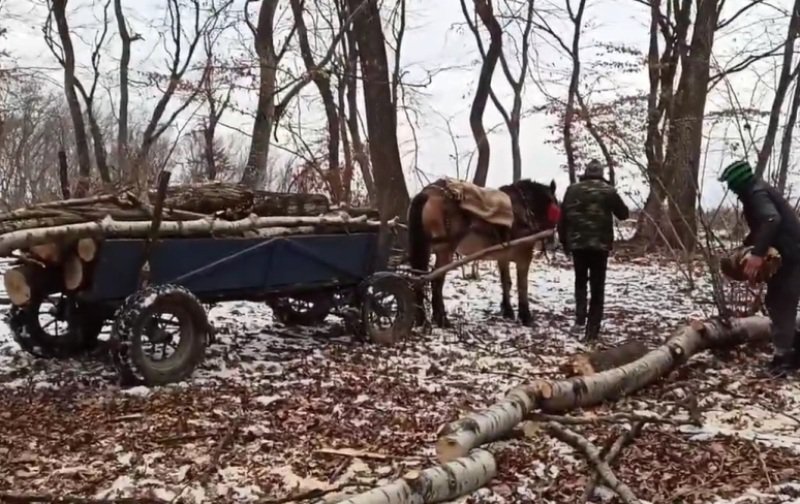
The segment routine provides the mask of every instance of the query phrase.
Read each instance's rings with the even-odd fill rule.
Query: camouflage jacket
[[[582,180],[568,187],[562,202],[562,216],[558,226],[558,234],[562,245],[566,251],[589,249],[610,251],[612,247],[614,238],[613,231],[613,215],[622,220],[629,218],[629,210],[611,184],[602,179],[591,178]]]

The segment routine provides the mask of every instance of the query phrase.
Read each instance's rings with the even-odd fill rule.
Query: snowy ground
[[[226,303],[210,311],[220,336],[204,364],[187,383],[159,388],[118,389],[111,366],[101,360],[41,361],[21,353],[5,331],[0,336],[0,493],[109,498],[133,496],[188,502],[285,502],[284,498],[317,490],[330,502],[345,493],[367,489],[412,469],[433,465],[436,428],[468,411],[491,404],[513,385],[539,376],[558,377],[557,366],[584,347],[567,332],[572,318],[572,274],[563,256],[549,262],[539,258],[530,276],[530,293],[537,326],[532,330],[498,319],[500,290],[493,264],[484,264],[480,281],[465,281],[458,272],[449,277],[446,289],[448,311],[456,325],[452,330],[421,334],[397,347],[385,348],[354,342],[335,320],[314,330],[285,329],[273,322],[269,308],[254,303]],[[699,417],[704,427],[648,425],[614,467],[616,473],[641,498],[651,502],[755,503],[800,502],[800,460],[800,387],[796,378],[780,383],[758,378],[757,368],[768,356],[752,348],[719,356],[700,356],[654,386],[620,402],[593,411],[649,411],[678,418]],[[706,292],[685,292],[686,278],[668,263],[621,259],[613,261],[609,273],[604,344],[635,338],[657,345],[687,319],[709,315]],[[579,454],[542,435],[512,439],[493,446],[501,468],[492,485],[469,498],[475,502],[578,502],[590,471]],[[577,429],[600,446],[620,435],[623,425],[591,425]]]

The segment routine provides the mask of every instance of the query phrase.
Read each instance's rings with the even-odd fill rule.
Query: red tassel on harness
[[[548,219],[550,223],[554,225],[558,223],[560,219],[561,215],[561,211],[558,205],[551,203],[548,209],[547,214]]]

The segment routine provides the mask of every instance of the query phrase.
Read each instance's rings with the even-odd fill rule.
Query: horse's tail
[[[427,271],[430,257],[430,244],[424,229],[422,217],[423,209],[428,200],[428,194],[421,192],[411,200],[408,215],[408,244],[409,262],[412,269],[420,271]]]

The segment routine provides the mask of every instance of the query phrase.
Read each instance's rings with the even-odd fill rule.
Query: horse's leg
[[[433,322],[439,327],[451,327],[446,315],[443,297],[444,276],[435,279],[431,281],[432,298],[432,308]],[[453,251],[442,251],[435,254],[436,259],[435,268],[444,266],[452,262],[453,255]]]
[[[520,322],[526,326],[532,325],[533,319],[530,310],[528,295],[528,276],[533,254],[533,247],[520,250],[515,253],[514,261],[516,266],[517,276],[518,306],[518,310]]]
[[[502,291],[501,312],[502,316],[507,319],[514,319],[514,313],[513,308],[510,302],[510,295],[511,281],[509,265],[509,260],[498,260],[497,262],[499,270]]]

